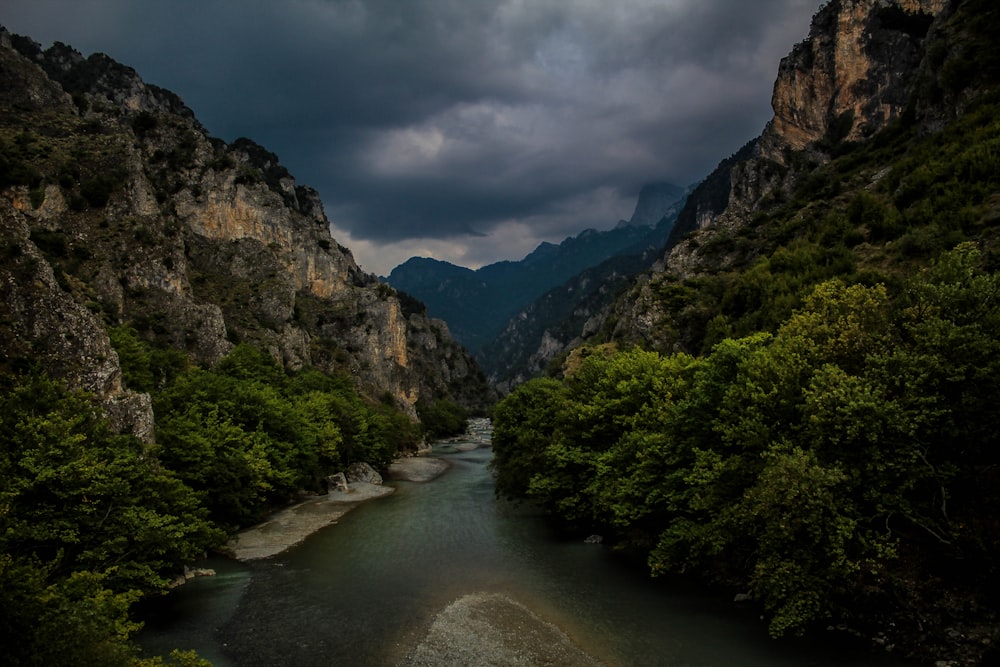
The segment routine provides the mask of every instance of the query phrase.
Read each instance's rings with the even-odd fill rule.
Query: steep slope
[[[994,103],[988,93],[997,81],[996,57],[991,53],[989,31],[997,10],[978,2],[861,2],[844,0],[827,3],[815,16],[809,38],[796,46],[780,65],[773,96],[775,115],[760,137],[726,160],[693,192],[677,221],[662,259],[605,318],[601,337],[671,350],[705,351],[721,338],[777,326],[816,282],[839,274],[869,281],[928,262],[936,253],[962,240],[993,238],[991,185],[976,182],[983,176],[974,153],[947,155],[949,162],[927,163],[943,141],[956,147],[990,138],[991,128],[982,126]],[[965,210],[960,224],[948,207]],[[972,169],[964,173],[948,173],[948,169]]]
[[[102,397],[123,428],[147,434],[151,418],[147,398],[126,391],[106,330],[109,325],[131,324],[148,342],[185,351],[201,364],[212,364],[239,342],[255,343],[291,370],[306,367],[350,372],[361,390],[374,397],[391,396],[394,403],[414,416],[417,402],[447,397],[471,407],[484,407],[490,396],[475,364],[451,338],[444,323],[428,319],[421,309],[359,269],[349,251],[334,241],[317,192],[296,183],[274,154],[246,139],[229,144],[209,136],[176,95],[145,83],[134,71],[100,54],[86,58],[61,43],[44,51],[32,41],[0,30],[0,155],[0,226],[3,230],[2,301],[3,370],[34,363]]]
[[[474,353],[497,337],[511,318],[538,297],[588,268],[595,266],[616,255],[624,253],[632,254],[637,245],[643,245],[651,232],[648,221],[655,216],[654,224],[684,195],[683,189],[666,184],[655,184],[643,189],[633,217],[641,222],[636,225],[625,223],[615,229],[603,232],[587,230],[558,244],[542,243],[521,261],[502,261],[473,270],[429,258],[412,258],[392,271],[387,280],[394,287],[426,303],[430,314],[447,322],[455,338]]]

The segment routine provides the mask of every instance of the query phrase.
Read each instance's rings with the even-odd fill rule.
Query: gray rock
[[[369,464],[362,462],[357,462],[349,466],[346,472],[346,477],[348,482],[363,482],[371,484],[383,484],[383,477]]]

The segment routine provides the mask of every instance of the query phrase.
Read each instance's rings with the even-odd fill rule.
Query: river
[[[192,648],[218,666],[285,665],[395,666],[423,639],[436,615],[456,599],[475,593],[502,593],[556,626],[588,654],[609,665],[699,667],[888,667],[899,664],[844,641],[840,635],[798,642],[772,641],[752,607],[671,581],[654,581],[610,555],[604,546],[558,539],[540,518],[523,507],[495,499],[489,469],[490,447],[466,448],[489,436],[482,433],[435,446],[433,455],[449,461],[449,470],[427,483],[391,482],[397,492],[362,505],[299,545],[275,557],[246,564],[214,558],[206,566],[216,568],[217,576],[197,578],[158,602],[150,612],[138,641],[147,653],[164,653],[175,647]]]

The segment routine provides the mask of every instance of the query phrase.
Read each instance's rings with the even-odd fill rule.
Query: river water
[[[538,515],[495,498],[488,463],[492,454],[488,446],[467,451],[468,445],[488,443],[488,431],[467,438],[437,445],[433,455],[449,461],[450,469],[430,483],[392,482],[396,493],[358,506],[338,522],[277,557],[245,564],[215,558],[207,564],[219,574],[195,579],[166,597],[151,609],[138,641],[149,654],[166,653],[172,648],[194,649],[217,665],[313,665],[394,666],[424,637],[436,614],[458,598],[480,592],[505,594],[560,628],[579,646],[606,665],[696,667],[887,667],[897,664],[833,636],[799,642],[771,641],[752,607],[731,603],[731,595],[713,595],[673,582],[654,581],[610,555],[605,547],[557,538]]]

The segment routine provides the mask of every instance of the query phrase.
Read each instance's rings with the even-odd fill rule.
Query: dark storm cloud
[[[179,93],[213,134],[229,140],[246,135],[277,153],[298,179],[319,189],[335,227],[369,269],[384,272],[414,249],[466,264],[520,257],[540,240],[558,240],[590,226],[608,227],[629,213],[642,183],[666,179],[685,185],[703,176],[720,160],[759,132],[770,115],[769,97],[778,61],[805,33],[820,0],[462,0],[286,0],[282,2],[235,0],[5,0],[0,23],[44,43],[61,40],[88,54],[99,50],[137,69],[144,79]]]

